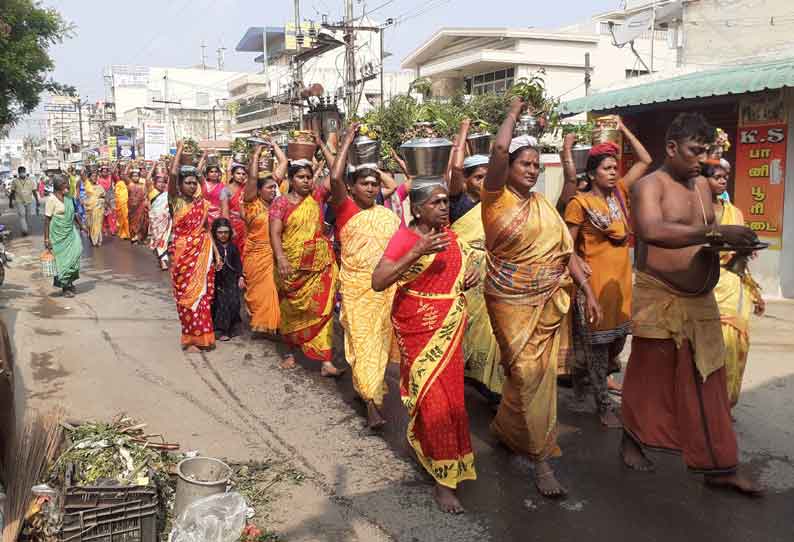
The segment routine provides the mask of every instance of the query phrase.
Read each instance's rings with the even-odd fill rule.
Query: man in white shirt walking
[[[35,183],[28,175],[24,166],[18,167],[18,175],[12,185],[12,191],[14,194],[14,203],[19,219],[22,236],[27,236],[29,233],[29,222],[34,213],[34,201],[37,205],[37,188]]]

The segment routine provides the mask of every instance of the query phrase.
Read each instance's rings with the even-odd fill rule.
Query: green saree
[[[64,212],[60,214],[54,214],[50,221],[50,239],[57,269],[57,273],[54,279],[54,286],[66,289],[72,287],[73,282],[79,278],[79,270],[82,251],[82,243],[77,226],[74,221],[75,217],[75,204],[73,198],[64,195]]]

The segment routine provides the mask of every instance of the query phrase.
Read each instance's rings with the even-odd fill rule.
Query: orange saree
[[[280,318],[278,294],[275,281],[273,254],[269,236],[269,224],[268,207],[259,198],[249,203],[243,203],[243,213],[247,227],[247,234],[245,243],[246,252],[243,258],[243,272],[246,283],[245,300],[250,316],[250,328],[255,332],[275,334],[278,329]]]

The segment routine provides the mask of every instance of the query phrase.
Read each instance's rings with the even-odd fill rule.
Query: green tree
[[[54,65],[49,53],[49,48],[71,35],[71,28],[54,9],[41,7],[40,2],[31,0],[1,0],[0,5],[0,129],[14,124],[23,116],[33,111],[39,105],[41,93],[49,91],[72,94],[75,89],[57,83],[49,77]]]

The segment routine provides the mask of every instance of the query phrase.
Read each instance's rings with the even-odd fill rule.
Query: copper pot
[[[313,159],[317,149],[317,145],[314,143],[295,141],[288,142],[287,155],[290,160],[298,160],[303,159],[311,161]]]

